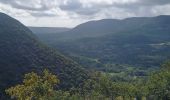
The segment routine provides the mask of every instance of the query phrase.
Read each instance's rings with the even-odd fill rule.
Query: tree
[[[6,93],[10,95],[12,99],[13,98],[16,98],[18,100],[47,100],[47,98],[54,96],[54,92],[55,92],[54,88],[59,82],[59,80],[57,76],[50,73],[49,72],[48,70],[44,70],[42,74],[43,75],[38,75],[38,74],[33,72],[26,74],[25,75],[24,79],[22,84],[17,85],[6,90]]]
[[[162,64],[161,68],[167,70],[169,70],[170,72],[170,61],[167,61],[163,64]]]

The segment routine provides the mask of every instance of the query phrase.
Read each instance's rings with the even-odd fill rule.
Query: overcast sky
[[[166,15],[170,15],[170,0],[0,0],[0,12],[3,12],[17,19],[23,23],[28,26],[37,26],[68,27],[73,27],[81,23],[91,20],[95,20],[107,18],[113,18],[120,19],[129,17],[140,16],[149,16]]]

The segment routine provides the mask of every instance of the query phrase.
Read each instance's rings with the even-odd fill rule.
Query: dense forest
[[[170,98],[170,62],[164,63],[161,67],[160,71],[153,72],[153,73],[149,75],[146,79],[138,79],[131,81],[127,81],[115,80],[114,78],[107,74],[105,74],[101,72],[95,72],[91,74],[90,78],[84,81],[79,88],[71,88],[70,90],[66,91],[60,90],[56,88],[58,84],[60,84],[58,77],[52,74],[47,70],[45,70],[39,75],[33,72],[25,75],[24,79],[22,84],[6,89],[6,93],[10,95],[11,95],[12,98],[15,98],[19,100],[137,100],[169,100]]]
[[[3,13],[0,13],[0,89],[0,99],[4,100],[8,100],[12,99],[17,100],[170,100],[170,63],[169,59],[170,37],[168,33],[170,25],[170,16],[161,16],[150,18],[130,18],[122,20],[114,20],[108,19],[97,21],[93,21],[82,24],[72,29],[64,28],[49,28],[43,27],[39,28],[33,27],[28,28],[15,19]],[[53,33],[57,30],[62,33]],[[53,32],[48,34],[48,38],[46,32]],[[41,33],[42,30],[46,33]]]
[[[114,19],[106,19],[94,21],[90,21],[79,25],[72,29],[63,32],[55,33],[44,33],[40,34],[33,30],[32,31],[37,35],[39,39],[48,45],[58,50],[67,56],[68,56],[77,62],[85,68],[92,70],[96,70],[105,72],[114,75],[118,77],[120,76],[124,77],[129,76],[129,77],[124,79],[127,79],[137,77],[142,77],[147,76],[150,71],[158,70],[160,65],[166,60],[170,59],[170,34],[169,36],[170,28],[170,15],[160,15],[162,16],[150,17],[137,17],[127,18],[122,20]]]
[[[85,79],[89,77],[87,71],[79,65],[74,61],[60,53],[56,50],[50,48],[38,40],[36,36],[26,27],[18,21],[5,14],[1,13],[0,14],[0,100],[5,100],[6,98],[5,91],[4,91],[6,88],[21,82],[21,80],[24,74],[33,71],[39,73],[44,69],[48,69],[58,75],[59,79],[60,79],[61,83],[58,87],[66,90],[72,87],[76,87]]]

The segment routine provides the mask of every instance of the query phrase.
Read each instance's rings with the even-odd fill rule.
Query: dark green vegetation
[[[84,82],[81,87],[77,88],[73,88],[68,91],[56,90],[54,88],[59,82],[58,78],[54,75],[53,75],[46,70],[44,71],[42,75],[36,75],[38,74],[31,72],[33,73],[26,74],[22,85],[18,85],[14,87],[12,87],[6,90],[7,93],[18,100],[70,100],[170,100],[170,61],[162,66],[161,70],[153,73],[146,79],[140,80],[140,79],[129,82],[124,82],[116,81],[112,80],[110,76],[102,73],[95,73],[91,74],[91,78],[85,81]]]
[[[54,87],[60,82],[57,76],[54,75],[50,73],[49,72],[48,70],[44,70],[43,73],[42,72],[39,76],[38,74],[33,72],[26,74],[25,74],[23,82],[21,85],[16,85],[15,87],[11,87],[11,88],[5,90],[6,92],[7,93],[18,100],[49,100],[47,99],[53,96],[55,91],[54,92]]]
[[[33,71],[37,72],[37,73],[42,71],[42,69],[47,68],[51,71],[58,75],[59,79],[61,80],[62,84],[59,85],[59,88],[64,89],[68,89],[74,87],[78,87],[81,82],[85,79],[87,78],[87,72],[83,69],[75,62],[66,57],[54,50],[46,46],[37,40],[36,36],[34,36],[30,30],[22,24],[16,20],[2,13],[0,13],[0,98],[1,100],[5,100],[3,95],[5,88],[6,88],[13,85],[17,83],[20,83],[23,76],[26,73]]]
[[[129,75],[136,76],[145,76],[147,72],[157,69],[164,61],[170,58],[170,20],[170,16],[163,15],[155,17],[145,17],[129,18],[122,20],[109,19],[105,19],[97,21],[92,21],[79,25],[71,30],[66,32],[59,33],[53,34],[42,34],[44,35],[38,34],[37,36],[43,41],[53,47],[56,48],[63,53],[71,57],[76,61],[80,63],[81,65],[90,69],[101,70],[106,72],[110,72],[112,74],[120,76],[121,75],[125,76]]]
[[[6,100],[8,96],[4,94],[6,88],[6,93],[19,100],[97,100],[128,100],[136,98],[138,100],[170,100],[170,62],[166,63],[160,68],[159,67],[163,61],[169,59],[170,49],[170,34],[169,36],[170,28],[170,16],[161,16],[150,18],[130,18],[122,20],[105,20],[88,22],[80,25],[69,31],[55,34],[53,33],[37,33],[41,40],[53,47],[72,58],[72,60],[53,49],[48,47],[39,41],[29,29],[16,20],[0,12],[0,99]],[[148,72],[156,69],[160,69],[151,74],[148,74]],[[42,73],[42,69],[49,69],[53,74],[50,73],[46,70]],[[88,71],[82,68],[78,63],[90,70]],[[72,61],[74,60],[79,63]],[[27,74],[23,77],[26,72]]]

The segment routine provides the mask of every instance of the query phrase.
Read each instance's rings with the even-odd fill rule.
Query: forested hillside
[[[40,100],[169,100],[170,98],[170,88],[169,90],[170,82],[170,62],[167,62],[161,66],[160,70],[154,72],[145,79],[141,79],[139,78],[129,82],[125,81],[123,82],[119,80],[115,81],[110,75],[99,72],[91,73],[90,75],[90,79],[89,79],[85,81],[84,82],[81,87],[77,88],[73,88],[68,91],[59,90],[54,88],[56,86],[60,84],[60,81],[56,75],[54,75],[47,70],[44,70],[41,75],[34,72],[33,72],[25,74],[25,75],[23,83],[6,89],[6,93],[10,95],[12,99],[13,98],[19,100],[33,100],[31,99]]]
[[[37,30],[42,28],[34,28],[40,33],[33,34],[31,30],[18,21],[5,14],[0,13],[0,99],[4,100],[12,98],[10,99],[25,100],[129,100],[133,99],[142,100],[170,100],[170,88],[169,90],[170,82],[170,65],[169,61],[162,65],[162,63],[169,59],[170,52],[170,38],[169,34],[170,30],[170,16],[161,16],[150,18],[130,18],[122,20],[114,20],[110,19],[88,22],[80,25],[68,31],[57,33],[41,33],[43,30]],[[52,32],[49,27],[47,31]],[[52,47],[45,46],[45,43]],[[40,38],[44,43],[40,42]]]
[[[24,74],[33,71],[39,73],[44,69],[48,69],[58,76],[62,84],[59,85],[58,88],[63,89],[69,89],[73,87],[78,87],[81,82],[87,78],[87,72],[79,65],[77,63],[70,59],[64,56],[60,53],[55,50],[50,48],[39,41],[35,35],[26,27],[18,21],[5,14],[1,13],[0,14],[0,99],[5,100],[4,95],[5,97],[4,92],[6,88],[20,82]]]
[[[157,69],[164,61],[170,58],[170,34],[169,36],[170,28],[170,16],[166,15],[163,15],[155,17],[134,17],[121,20],[111,19],[105,19],[97,21],[92,21],[85,23],[81,24],[69,31],[60,33],[53,34],[49,34],[37,35],[39,38],[50,46],[56,48],[65,54],[71,57],[76,61],[80,63],[81,65],[90,69],[95,69],[113,73],[117,73],[121,74],[126,71],[131,75],[135,75],[139,76],[146,75],[145,71],[146,72]]]

